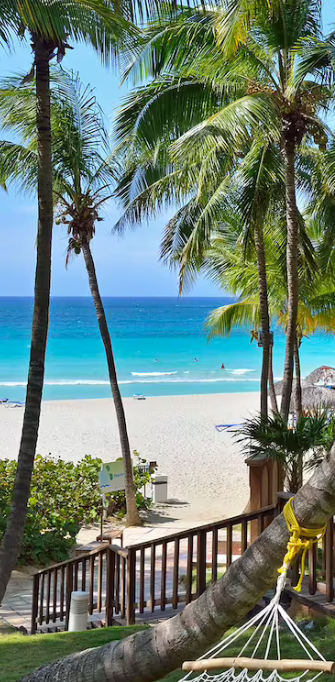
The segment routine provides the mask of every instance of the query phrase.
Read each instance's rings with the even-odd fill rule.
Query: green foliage
[[[250,457],[258,457],[264,455],[279,463],[283,468],[286,474],[287,486],[289,491],[296,493],[301,484],[301,476],[303,469],[308,470],[314,469],[322,460],[330,450],[335,440],[335,417],[329,415],[327,410],[316,410],[302,415],[298,422],[292,427],[286,425],[280,415],[266,417],[259,415],[245,422],[237,432],[237,442],[244,444],[248,442]]]
[[[31,563],[40,565],[66,560],[76,541],[76,536],[83,525],[97,521],[101,513],[102,500],[99,485],[99,476],[102,460],[87,455],[77,464],[49,457],[36,456],[25,530],[20,559],[20,563],[25,564]],[[16,461],[0,460],[0,542],[5,530],[10,510],[10,504],[17,466]],[[134,470],[134,478],[138,509],[147,509],[151,503],[139,491],[144,484],[149,482],[152,470],[142,471],[142,468],[146,463],[135,450],[136,463]],[[121,492],[107,496],[113,515],[125,516],[125,493]]]

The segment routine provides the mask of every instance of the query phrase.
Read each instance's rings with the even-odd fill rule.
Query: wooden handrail
[[[108,551],[112,551],[117,554],[126,559],[128,555],[128,551],[127,548],[121,548],[117,545],[105,544],[103,547],[95,549],[89,552],[86,552],[76,557],[72,558],[60,563],[54,564],[38,571],[33,575],[41,575],[46,574],[50,571],[64,567],[71,564],[74,566],[77,564],[82,562],[84,558],[88,558],[92,556],[98,555]]]
[[[157,546],[161,544],[165,541],[167,542],[171,542],[176,539],[187,539],[191,534],[196,535],[200,532],[209,532],[214,530],[215,528],[222,529],[232,526],[242,524],[243,521],[250,521],[257,520],[261,516],[265,517],[278,509],[277,505],[270,505],[259,510],[252,512],[248,512],[234,517],[230,517],[226,519],[201,525],[182,531],[168,535],[149,541],[129,545],[132,549],[137,550],[149,548],[153,545]]]

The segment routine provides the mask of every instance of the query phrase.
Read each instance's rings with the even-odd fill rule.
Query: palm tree
[[[172,619],[165,620],[154,627],[137,633],[125,639],[69,656],[65,659],[51,663],[26,676],[23,682],[45,682],[58,678],[65,682],[78,682],[84,678],[88,682],[98,679],[104,682],[112,682],[116,679],[121,679],[125,682],[148,682],[162,678],[172,671],[180,668],[183,661],[199,657],[213,644],[220,640],[224,631],[241,621],[254,606],[274,585],[287,548],[289,534],[281,514],[273,522],[239,559],[233,562],[223,577],[210,586],[200,597]],[[299,524],[307,528],[323,526],[335,511],[335,450],[333,449],[308,482],[295,496],[293,506]]]
[[[126,476],[127,525],[139,525],[141,521],[138,513],[135,496],[130,448],[123,405],[118,383],[111,341],[103,304],[100,294],[90,243],[95,233],[96,222],[103,219],[99,213],[110,196],[110,185],[113,180],[113,171],[107,160],[110,150],[103,115],[90,88],[82,86],[78,76],[57,69],[50,72],[54,83],[51,92],[51,114],[54,202],[57,209],[57,223],[68,225],[69,241],[67,263],[71,254],[83,253],[88,274],[93,301],[96,309],[100,331],[105,350],[120,436],[120,441]],[[19,189],[33,192],[36,186],[37,154],[36,135],[31,120],[31,104],[34,99],[34,90],[31,84],[20,85],[19,77],[5,80],[0,107],[0,114],[4,128],[21,133],[25,144],[16,144],[6,141],[0,142],[0,177],[3,184],[14,182]]]
[[[108,0],[57,0],[53,2],[46,0],[5,0],[1,2],[0,15],[1,25],[0,40],[9,44],[12,36],[24,37],[28,33],[33,52],[33,66],[27,80],[35,73],[36,83],[36,110],[35,121],[37,140],[37,174],[38,212],[37,257],[35,280],[35,293],[30,358],[25,408],[11,512],[0,550],[0,604],[11,573],[17,562],[23,535],[38,433],[43,386],[49,310],[51,261],[51,249],[53,218],[52,163],[50,113],[50,82],[49,63],[55,55],[60,62],[69,46],[68,40],[82,40],[92,45],[107,61],[118,43],[124,42],[132,29],[129,23],[122,16],[119,3],[115,3],[119,11],[115,11],[114,3]],[[121,3],[125,9],[134,3]]]
[[[333,36],[323,40],[321,29],[321,8],[318,0],[248,0],[227,0],[217,4],[219,8],[191,9],[171,21],[151,27],[137,49],[128,69],[128,73],[151,75],[160,86],[154,98],[149,91],[146,111],[137,117],[136,138],[150,144],[159,127],[168,126],[169,116],[172,121],[171,130],[187,99],[189,108],[196,106],[199,113],[209,82],[218,93],[216,111],[207,117],[205,107],[201,122],[180,136],[173,145],[174,159],[180,160],[187,155],[190,162],[202,154],[207,156],[207,169],[214,168],[218,155],[222,156],[261,129],[276,139],[284,162],[284,171],[287,241],[288,322],[281,415],[287,421],[292,387],[294,350],[296,342],[296,326],[298,306],[298,256],[299,214],[296,201],[296,155],[306,135],[313,136],[316,143],[324,146],[327,139],[326,130],[319,114],[332,97],[331,83],[333,78],[332,55]],[[126,106],[120,128],[129,133],[139,111]],[[192,77],[203,84],[203,89],[193,90],[189,87]],[[155,122],[150,130],[149,121],[155,118]]]
[[[266,418],[259,416],[249,419],[236,431],[236,441],[244,445],[247,443],[250,450],[250,457],[257,457],[264,454],[278,464],[285,473],[287,490],[292,493],[297,493],[302,484],[303,471],[309,471],[315,469],[329,452],[334,442],[335,436],[335,417],[329,419],[329,410],[321,410],[306,414],[302,414],[296,424],[290,427],[285,424],[279,414]]]
[[[260,135],[250,143],[242,142],[227,154],[217,153],[216,148],[209,144],[205,154],[190,158],[187,153],[176,161],[167,152],[171,139],[178,139],[185,129],[192,127],[203,115],[206,108],[208,113],[220,111],[225,94],[223,89],[218,99],[218,86],[192,79],[178,85],[169,84],[173,91],[177,89],[181,107],[176,108],[169,121],[165,120],[163,109],[165,96],[169,94],[165,77],[153,84],[149,93],[141,89],[129,96],[117,124],[117,134],[121,136],[121,145],[118,150],[121,170],[118,187],[115,194],[121,201],[125,212],[114,229],[122,230],[129,225],[137,224],[167,205],[177,203],[182,206],[166,227],[161,252],[163,259],[180,266],[180,293],[188,276],[192,280],[201,262],[202,253],[212,234],[234,210],[239,219],[240,231],[244,230],[245,251],[250,241],[256,241],[258,268],[258,284],[261,295],[261,323],[263,335],[263,355],[261,389],[261,413],[267,415],[267,389],[270,348],[270,338],[266,267],[264,245],[263,225],[271,203],[279,204],[277,197],[283,194],[283,180],[280,168],[280,155],[270,135],[264,137]],[[147,112],[158,101],[163,111]],[[124,159],[124,146],[127,150]],[[239,158],[244,155],[242,164]]]
[[[224,250],[225,238],[218,234],[205,252],[202,271],[220,286],[239,296],[235,303],[215,309],[209,317],[207,323],[210,337],[229,335],[234,327],[247,326],[257,330],[260,323],[260,302],[257,279],[256,255],[251,248],[246,259],[237,240]],[[301,376],[299,350],[303,340],[321,329],[327,333],[335,333],[335,291],[332,279],[317,261],[313,246],[307,234],[303,234],[305,244],[300,248],[299,265],[299,284],[300,296],[299,301],[295,353],[296,389],[294,402],[297,416],[301,415]],[[270,316],[286,334],[288,315],[286,293],[286,272],[284,259],[285,241],[280,222],[275,216],[268,216],[272,222],[264,225],[266,259],[268,274],[268,292]],[[269,390],[273,413],[277,412],[271,353],[269,368]],[[315,250],[319,244],[314,240]],[[309,221],[307,227],[309,232]]]

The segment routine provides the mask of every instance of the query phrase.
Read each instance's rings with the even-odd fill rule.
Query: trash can
[[[86,631],[87,627],[88,617],[88,600],[89,596],[88,592],[78,591],[73,591],[71,594],[68,630],[69,632],[73,632]]]
[[[152,498],[154,503],[160,503],[167,502],[168,497],[167,492],[168,479],[167,475],[163,474],[154,474],[151,479],[152,483]]]

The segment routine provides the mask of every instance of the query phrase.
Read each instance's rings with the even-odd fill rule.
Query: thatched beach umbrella
[[[304,410],[322,408],[324,407],[335,408],[335,390],[320,386],[305,386],[302,390],[302,406]]]
[[[335,385],[335,368],[327,366],[321,366],[313,371],[306,377],[305,381],[308,385],[312,385],[321,382],[326,385],[328,384]]]
[[[283,384],[283,380],[280,380],[274,384],[275,391],[276,395],[281,395],[282,393]],[[293,380],[292,387],[292,391],[293,395],[295,393],[296,385],[297,382],[295,378]],[[301,386],[303,387],[309,385],[310,382],[305,381],[304,378],[301,382]]]

